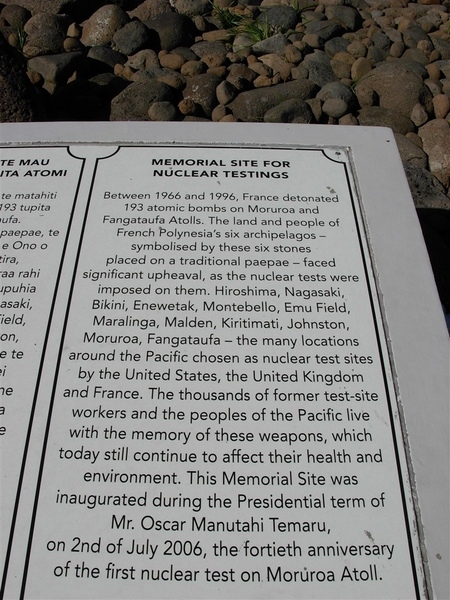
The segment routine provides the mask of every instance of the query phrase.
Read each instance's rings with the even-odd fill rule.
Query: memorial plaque
[[[402,355],[397,369],[396,348],[406,342],[395,337],[386,303],[411,302],[384,289],[374,237],[382,238],[379,224],[370,227],[374,209],[367,206],[367,185],[358,168],[358,151],[351,143],[359,134],[344,129],[327,143],[311,143],[311,128],[261,128],[274,134],[273,142],[262,142],[256,128],[178,128],[170,129],[115,126],[107,135],[72,131],[63,143],[54,134],[43,141],[39,126],[29,143],[4,144],[0,151],[2,300],[1,403],[3,598],[254,598],[389,599],[430,598],[434,568],[426,552],[420,510],[430,510],[415,482],[415,395],[404,382]],[[432,400],[445,418],[445,365],[448,351],[443,324],[433,306],[430,333],[439,332]],[[380,153],[397,160],[390,132],[374,130]],[[399,240],[383,239],[392,262],[392,279],[404,259],[396,255]],[[390,185],[380,180],[380,205]],[[446,443],[444,423],[434,438]],[[446,525],[430,525],[433,550],[435,532]],[[439,448],[444,470],[449,449]],[[294,132],[305,132],[306,141],[295,141]],[[413,422],[411,448],[408,440],[409,418]],[[441,575],[436,574],[438,590],[445,590]],[[402,179],[399,193],[409,199]]]

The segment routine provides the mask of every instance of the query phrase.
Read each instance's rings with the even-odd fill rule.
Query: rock
[[[359,81],[365,76],[372,70],[372,66],[371,62],[368,58],[364,57],[360,57],[352,64],[351,69],[351,78],[355,81]]]
[[[262,55],[259,59],[263,64],[267,66],[272,70],[273,74],[280,73],[281,80],[286,81],[290,76],[291,70],[294,65],[290,63],[284,58],[275,54],[270,54],[266,55]]]
[[[168,53],[158,58],[162,68],[169,68],[175,70],[180,70],[186,61],[180,54],[172,53]]]
[[[420,76],[413,71],[406,63],[399,61],[388,61],[378,66],[362,79],[356,86],[356,94],[362,106],[366,102],[367,94],[375,92],[379,100],[380,107],[397,111],[405,116],[409,117],[416,104],[421,104],[430,115],[432,111],[432,95]]]
[[[397,111],[375,106],[365,106],[357,114],[360,125],[367,126],[372,126],[389,127],[396,133],[400,133],[406,136],[406,133],[414,131],[414,125],[412,121],[401,113]]]
[[[228,113],[226,107],[220,104],[214,108],[211,115],[211,120],[214,122],[218,122],[222,120]]]
[[[54,15],[61,14],[80,15],[86,11],[86,0],[2,0],[2,5],[17,5],[20,1],[20,6],[28,10],[33,15],[40,13],[45,13]]]
[[[341,37],[337,37],[329,40],[324,44],[324,51],[330,56],[334,56],[340,52],[346,52],[350,41]]]
[[[136,8],[128,12],[130,17],[138,19],[142,22],[149,20],[161,15],[172,11],[172,7],[169,0],[145,0],[141,3]]]
[[[211,74],[206,73],[188,79],[183,94],[183,98],[192,100],[196,105],[200,106],[204,114],[208,118],[210,118],[213,108],[218,104],[216,93],[216,89],[220,83],[220,79],[216,76]]]
[[[405,161],[403,164],[413,199],[416,208],[442,208],[450,210],[450,199],[445,193],[445,189],[441,182],[428,171],[421,167]]]
[[[216,87],[216,94],[219,104],[224,105],[224,106],[230,103],[236,97],[237,93],[237,89],[228,81],[223,81]]]
[[[403,59],[417,62],[425,66],[430,62],[426,54],[417,48],[409,48],[403,53],[402,57]]]
[[[418,134],[422,140],[424,151],[427,153],[429,161],[429,168],[432,174],[438,178],[447,188],[450,183],[450,124],[444,119],[434,119],[419,128]]]
[[[208,66],[204,62],[197,60],[191,60],[183,64],[180,71],[183,76],[190,77],[194,77],[206,72]]]
[[[149,29],[155,31],[157,36],[160,48],[166,50],[170,51],[180,46],[190,46],[194,40],[194,33],[192,21],[187,16],[172,12],[168,12],[149,20],[144,23]]]
[[[323,103],[322,110],[325,114],[333,118],[339,119],[340,118],[349,112],[349,108],[347,104],[343,99],[337,98],[329,98]]]
[[[125,11],[116,5],[110,4],[99,8],[86,22],[83,27],[81,41],[84,45],[89,47],[94,46],[107,46],[112,40],[115,33],[131,20]]]
[[[134,70],[147,69],[151,68],[152,66],[159,67],[159,61],[156,52],[150,49],[146,49],[138,52],[132,56],[130,56],[125,64],[126,67],[129,67]]]
[[[177,116],[178,114],[176,108],[170,102],[166,101],[162,101],[160,102],[155,102],[151,104],[148,110],[148,116],[151,121],[173,121],[177,120]]]
[[[60,33],[61,35],[65,35],[68,27],[70,23],[70,19],[64,15],[51,15],[44,13],[39,13],[29,18],[24,26],[24,32],[29,36],[40,34],[44,28],[44,30],[53,30]]]
[[[88,51],[87,58],[94,64],[93,69],[98,73],[108,71],[112,71],[116,64],[120,64],[124,65],[127,61],[127,57],[123,54],[108,47],[100,46],[94,46]]]
[[[327,20],[314,20],[306,25],[306,34],[308,35],[315,34],[318,38],[321,47],[323,47],[326,42],[332,38],[340,36],[344,31],[343,27],[339,24],[335,22]]]
[[[321,88],[328,83],[338,80],[330,64],[324,64],[323,62],[312,60],[308,61],[306,65],[308,70],[308,79],[319,87]]]
[[[42,55],[64,53],[64,35],[57,30],[42,28],[39,32],[27,37],[26,42],[23,47],[23,52],[26,57],[30,58]]]
[[[367,46],[360,41],[358,40],[353,40],[348,46],[346,51],[350,54],[356,58],[366,57],[367,53]]]
[[[281,32],[285,32],[290,29],[294,29],[298,20],[298,14],[293,6],[277,5],[279,6],[274,6],[265,11],[260,14],[257,20],[258,21],[269,24],[275,30]]]
[[[395,41],[390,48],[390,55],[395,58],[400,58],[403,54],[405,50],[405,44],[401,41]]]
[[[116,50],[126,55],[131,55],[147,47],[150,41],[150,32],[140,20],[134,20],[124,25],[121,29],[116,31],[113,37],[113,43]]]
[[[355,31],[361,23],[361,18],[357,10],[351,6],[335,5],[328,5],[325,10],[325,15],[328,19],[333,21],[342,26],[345,31]]]
[[[413,123],[418,127],[425,124],[428,120],[428,114],[424,108],[421,104],[417,103],[412,109],[410,117]]]
[[[288,99],[306,100],[313,97],[318,89],[316,85],[309,81],[305,80],[297,80],[290,82],[281,84],[273,87],[256,89],[240,93],[234,101],[229,105],[235,117],[239,120],[247,122],[255,122],[262,121],[266,112],[273,107]]]
[[[8,6],[4,6],[0,13],[0,17],[6,21],[10,26],[16,29],[23,29],[26,23],[31,17],[31,12],[22,6],[16,4],[12,4]]]
[[[413,25],[407,29],[403,34],[403,41],[408,48],[416,48],[419,41],[422,40],[431,41],[429,37],[426,33],[419,25]]]
[[[426,168],[428,160],[425,152],[415,143],[403,135],[396,133],[394,134],[397,145],[402,161],[407,162],[422,168]]]
[[[252,52],[257,56],[268,54],[277,54],[283,56],[285,52],[285,48],[289,43],[287,39],[284,35],[280,33],[272,36],[268,38],[257,42],[252,45]]]
[[[310,106],[305,101],[294,99],[290,99],[284,101],[268,110],[264,115],[264,122],[269,123],[290,123],[294,122],[301,123],[309,123],[314,122],[314,116]]]
[[[352,109],[356,104],[356,98],[351,88],[340,81],[337,81],[326,84],[317,94],[317,98],[323,102],[329,99],[339,99],[344,101],[349,109]]]
[[[436,119],[446,118],[450,111],[450,99],[447,95],[443,94],[439,94],[433,97],[433,103],[434,111]]]
[[[87,68],[87,60],[83,52],[73,52],[71,53],[63,53],[55,55],[42,56],[34,57],[28,61],[29,68],[41,75],[45,81],[44,87],[47,91],[52,92],[56,89],[56,86],[66,83],[72,74],[77,70],[83,67]]]
[[[149,107],[153,102],[172,101],[173,97],[173,89],[163,83],[159,82],[154,79],[149,79],[145,81],[135,82],[130,85],[113,99],[111,103],[111,108],[110,121],[141,121],[148,120],[148,111]]]
[[[39,115],[37,107],[36,96],[34,89],[26,75],[26,65],[23,57],[8,45],[0,33],[0,122],[26,122],[36,120]]]
[[[210,4],[209,0],[174,0],[173,5],[176,11],[181,14],[189,16],[202,15],[207,13],[210,9]]]

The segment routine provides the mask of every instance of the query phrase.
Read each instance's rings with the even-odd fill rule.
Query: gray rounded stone
[[[419,75],[414,72],[404,61],[389,61],[373,70],[358,83],[355,90],[361,105],[365,104],[365,98],[374,91],[379,99],[379,107],[397,111],[405,116],[409,117],[414,106],[418,103],[422,105],[428,113],[432,113],[432,94]]]
[[[235,117],[239,120],[246,122],[258,122],[262,121],[267,111],[283,101],[291,99],[306,100],[314,97],[318,90],[317,86],[310,81],[301,79],[266,88],[255,89],[240,93],[234,101],[229,105]]]
[[[169,12],[172,12],[172,7],[169,0],[145,0],[141,3],[135,8],[128,13],[131,18],[136,18],[143,22]]]
[[[207,0],[175,0],[173,3],[174,8],[178,13],[190,16],[202,15],[207,14],[211,7],[211,3]]]
[[[317,97],[320,100],[324,102],[329,99],[342,99],[350,109],[356,104],[356,98],[353,92],[349,86],[345,84],[340,81],[331,82],[322,87],[322,89],[318,92]]]
[[[170,51],[180,46],[190,46],[194,40],[194,34],[192,21],[187,16],[172,12],[158,16],[145,22],[145,24],[149,29],[155,31],[160,48],[164,50]]]
[[[268,110],[264,115],[264,122],[269,123],[290,123],[294,122],[309,123],[314,122],[314,116],[310,106],[305,101],[294,99],[290,99],[284,101]]]
[[[15,4],[11,4],[13,5],[3,7],[0,13],[0,17],[4,19],[11,26],[17,29],[23,28],[31,16],[31,12],[22,6]]]
[[[86,46],[106,46],[111,42],[115,33],[131,20],[128,15],[123,9],[115,5],[109,4],[98,9],[84,24],[81,38],[81,42]]]
[[[219,104],[224,105],[224,106],[230,103],[236,97],[237,93],[237,89],[228,81],[223,81],[216,87],[216,94]]]
[[[324,103],[322,107],[322,111],[327,115],[333,118],[339,119],[340,118],[349,112],[349,107],[347,103],[343,99],[339,98],[328,98]]]
[[[173,121],[177,120],[178,113],[174,105],[167,101],[162,101],[160,102],[155,102],[151,104],[148,110],[148,116],[151,121]]]
[[[26,57],[30,58],[42,55],[57,54],[64,51],[64,35],[59,31],[52,29],[46,29],[42,28],[39,32],[29,36],[27,38],[23,48],[23,52]]]
[[[420,26],[416,25],[411,25],[403,34],[403,41],[408,48],[416,48],[419,41],[423,40],[430,41],[430,38],[424,30]]]
[[[159,82],[154,79],[148,79],[141,81],[132,83],[112,100],[110,118],[111,121],[141,121],[148,120],[148,110],[150,105],[154,102],[168,101],[171,102],[173,98],[173,89],[163,83]]]
[[[289,45],[289,41],[287,39],[283,34],[279,33],[268,38],[257,42],[253,44],[252,48],[252,52],[257,56],[268,54],[277,54],[283,56],[285,52],[286,46]]]
[[[290,29],[294,29],[299,19],[298,14],[293,6],[278,5],[280,6],[274,6],[263,11],[259,16],[257,20],[264,23],[267,23],[277,31],[284,32]]]
[[[150,41],[150,33],[147,27],[140,20],[133,20],[125,25],[114,34],[113,38],[113,42],[116,50],[126,55],[131,55],[147,47]]]

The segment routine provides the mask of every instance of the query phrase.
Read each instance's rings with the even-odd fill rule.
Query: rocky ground
[[[450,0],[417,0],[289,0],[173,0],[4,0],[0,1],[0,121],[79,121],[106,120],[287,122],[391,127],[394,131],[426,239],[442,302],[450,314]]]

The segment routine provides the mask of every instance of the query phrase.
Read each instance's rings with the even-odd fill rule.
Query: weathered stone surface
[[[94,46],[88,50],[87,58],[93,63],[93,68],[98,72],[112,71],[112,70],[116,64],[125,64],[128,58],[123,54],[108,47],[100,46]]]
[[[406,135],[406,133],[414,131],[414,125],[412,121],[401,113],[397,111],[387,109],[375,106],[365,107],[358,111],[358,120],[361,126],[378,126],[391,128],[394,132]]]
[[[126,12],[118,6],[110,4],[102,7],[93,14],[83,26],[83,32],[81,38],[81,42],[86,46],[95,46],[108,45],[112,40],[115,33],[127,23],[130,19]]]
[[[351,88],[340,81],[335,81],[337,82],[332,82],[325,85],[321,89],[317,94],[317,98],[323,101],[330,99],[339,99],[344,100],[348,108],[353,108],[356,104],[356,99],[354,94]]]
[[[294,122],[301,123],[313,123],[315,119],[310,106],[305,101],[294,99],[289,99],[275,106],[267,111],[264,115],[264,122],[271,123],[290,123]]]
[[[375,92],[379,100],[380,107],[396,111],[408,117],[416,104],[421,104],[428,113],[432,113],[432,95],[420,76],[415,73],[406,63],[395,61],[387,61],[366,75],[356,86],[356,94],[361,104],[365,104],[365,98],[368,93]]]
[[[286,100],[293,99],[305,100],[313,97],[318,89],[316,85],[309,81],[303,80],[297,80],[272,87],[246,91],[242,93],[229,105],[234,115],[238,120],[251,122],[262,121],[266,112],[271,108]]]
[[[285,36],[282,34],[277,34],[268,38],[255,43],[252,46],[252,52],[257,56],[268,54],[277,54],[283,56],[285,52],[286,47],[289,43]]]
[[[210,5],[209,0],[174,0],[173,5],[175,9],[178,13],[187,15],[188,16],[203,15],[207,13],[210,9]]]
[[[169,0],[145,0],[141,3],[135,8],[128,13],[131,18],[136,18],[143,22],[169,12],[172,12],[172,7]]]
[[[257,20],[268,24],[278,31],[284,32],[290,29],[294,29],[298,20],[298,16],[297,12],[293,6],[278,5],[272,7],[260,14]]]
[[[41,75],[48,84],[55,85],[65,83],[74,71],[86,64],[86,58],[84,54],[80,52],[75,52],[71,53],[63,53],[55,55],[42,56],[34,57],[28,61],[29,68]],[[53,91],[52,87],[49,91]]]
[[[30,11],[33,15],[38,13],[57,14],[80,14],[86,10],[85,0],[2,0],[2,5],[15,5],[19,4],[24,8]]]
[[[187,16],[172,12],[167,12],[145,22],[145,25],[151,30],[156,32],[157,37],[160,48],[166,50],[170,51],[180,46],[190,46],[194,40],[194,34],[192,21]]]
[[[422,140],[424,150],[428,155],[430,172],[437,177],[445,186],[449,186],[450,182],[450,125],[448,121],[444,119],[434,119],[419,128],[418,134]]]
[[[31,16],[31,12],[22,6],[16,4],[12,4],[9,6],[4,6],[0,13],[0,17],[6,21],[9,25],[16,29],[23,28]]]
[[[216,94],[219,104],[224,105],[224,106],[230,103],[235,98],[237,94],[237,90],[230,82],[225,80],[218,85],[216,89]]]
[[[415,143],[402,134],[395,133],[395,138],[400,155],[403,161],[408,162],[414,165],[418,166],[422,168],[426,168],[428,161],[426,153]]]
[[[41,29],[41,31],[32,35],[28,36],[23,48],[23,53],[27,58],[31,58],[37,56],[51,54],[57,54],[64,51],[64,35],[58,31],[53,29]]]
[[[35,91],[26,76],[26,66],[25,62],[21,56],[7,44],[2,35],[0,35],[0,122],[14,122],[31,121],[36,119],[38,115]]]
[[[159,102],[155,102],[151,104],[148,110],[148,116],[151,121],[173,121],[177,120],[178,113],[176,109],[173,104],[167,101],[163,101]]]
[[[220,82],[220,80],[217,76],[206,73],[191,78],[187,80],[186,86],[183,92],[183,98],[191,100],[200,107],[207,118],[210,118],[213,109],[218,103],[216,93],[216,89]]]
[[[117,31],[115,33],[113,37],[113,44],[115,49],[126,55],[131,55],[147,47],[150,42],[150,33],[147,27],[139,20],[133,20],[125,25]]]
[[[111,103],[111,110],[110,121],[139,121],[148,120],[148,111],[149,107],[153,102],[172,101],[173,97],[173,89],[163,83],[159,82],[154,79],[149,79],[146,81],[134,82],[114,98]]]
[[[330,117],[338,119],[340,118],[349,112],[349,108],[347,103],[343,99],[337,98],[328,98],[324,103],[322,107],[322,112]]]
[[[450,199],[445,193],[445,189],[441,182],[428,171],[421,167],[409,162],[403,162],[405,172],[416,208],[442,208],[450,210]]]

